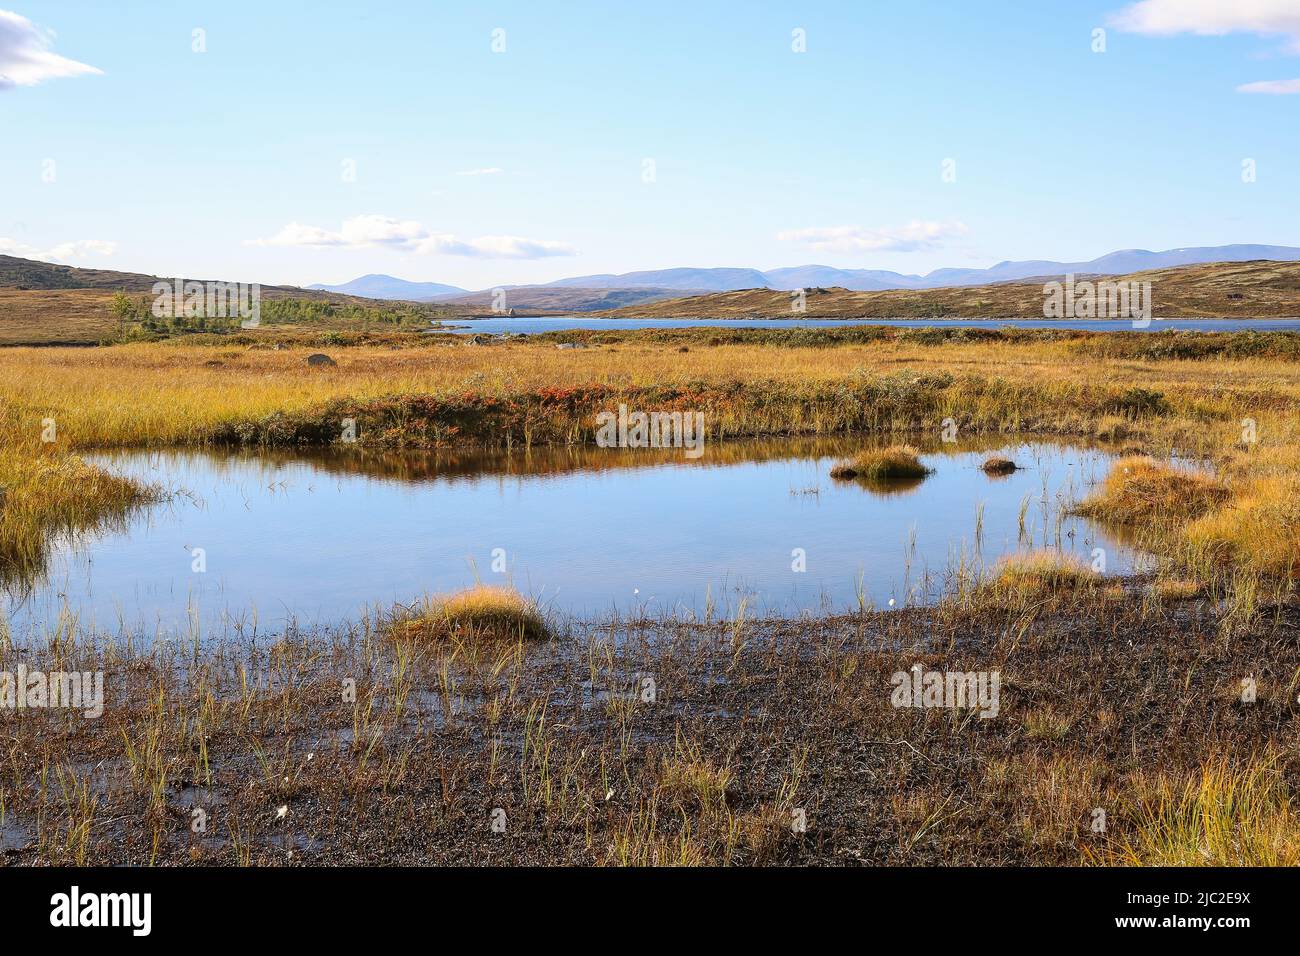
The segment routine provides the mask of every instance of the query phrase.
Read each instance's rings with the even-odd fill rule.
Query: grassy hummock
[[[986,459],[980,467],[986,473],[992,475],[1007,475],[1016,472],[1019,466],[1012,460],[999,456],[994,455]]]
[[[922,478],[932,473],[919,459],[915,450],[908,445],[898,445],[887,448],[871,450],[861,453],[851,460],[835,465],[830,472],[832,479],[891,479]]]
[[[995,590],[1025,596],[1048,596],[1063,592],[1077,592],[1093,588],[1102,582],[1101,576],[1076,556],[1048,549],[1005,557],[997,566],[990,584]]]
[[[434,637],[449,635],[516,640],[542,640],[550,635],[544,619],[536,605],[511,588],[477,585],[464,591],[431,598],[417,614],[401,622],[397,628],[403,636]]]
[[[1212,477],[1180,469],[1146,456],[1129,456],[1115,462],[1100,490],[1083,501],[1076,510],[1081,515],[1103,521],[1126,525],[1133,525],[1164,521],[1183,521],[1203,515],[1228,497],[1227,489]]]

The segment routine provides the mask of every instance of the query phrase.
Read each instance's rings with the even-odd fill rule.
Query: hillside
[[[653,302],[600,314],[612,317],[787,318],[1043,318],[1044,283],[1054,277],[1041,277],[1031,280],[978,286],[919,290],[855,291],[839,288],[812,288],[807,291],[807,311],[801,315],[791,313],[792,292],[767,289],[752,289]],[[1217,318],[1300,317],[1300,262],[1259,261],[1239,263],[1214,263],[1144,271],[1104,279],[1151,282],[1155,316],[1171,318]]]
[[[33,290],[48,290],[69,289],[123,291],[129,293],[148,293],[156,281],[173,281],[172,276],[159,276],[128,272],[68,266],[4,255],[0,255],[0,289]],[[290,295],[307,298],[330,298],[326,293],[303,289],[295,286],[261,285],[262,295]],[[197,281],[248,281],[234,280],[198,279]]]
[[[113,297],[120,291],[135,299],[150,296],[154,283],[172,279],[136,273],[73,267],[0,255],[0,345],[95,344],[112,335],[120,325],[112,310]],[[453,306],[417,305],[410,302],[382,300],[289,286],[261,285],[263,303],[291,300],[308,304],[325,318],[296,321],[325,329],[355,325],[357,315],[382,316],[377,325],[406,316],[400,324],[410,325],[414,320],[411,313],[427,314],[426,322],[463,316],[467,310]]]

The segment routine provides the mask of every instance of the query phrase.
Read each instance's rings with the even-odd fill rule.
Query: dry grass
[[[1180,469],[1144,456],[1130,456],[1115,462],[1100,491],[1079,504],[1078,513],[1098,520],[1124,525],[1145,525],[1173,521],[1182,521],[1202,515],[1228,498],[1228,489],[1219,482],[1205,475]]]
[[[1205,594],[1205,585],[1197,580],[1182,578],[1161,578],[1152,583],[1152,591],[1157,599],[1169,602],[1193,600]]]
[[[921,462],[915,449],[906,445],[897,445],[885,449],[871,450],[859,454],[850,461],[837,464],[830,472],[832,478],[880,480],[885,479],[913,479],[926,477],[932,471]]]
[[[1132,827],[1102,859],[1111,864],[1153,866],[1294,866],[1300,863],[1300,821],[1292,807],[1291,798],[1275,756],[1240,761],[1223,756],[1209,759],[1198,771],[1186,776],[1159,773],[1140,777],[1135,788],[1138,794]]]
[[[1046,755],[1031,752],[1014,761],[1000,759],[989,762],[982,783],[991,795],[1006,801],[1013,808],[1013,820],[1024,840],[1034,846],[1073,845],[1090,833],[1093,808],[1111,805],[1110,794],[1105,782],[1110,772],[1105,762],[1099,758],[1065,753]]]
[[[1053,708],[1045,707],[1029,712],[1023,721],[1026,734],[1032,739],[1054,742],[1062,741],[1067,737],[1074,723],[1070,716],[1061,714]]]
[[[1244,565],[1272,576],[1293,578],[1300,574],[1300,480],[1293,476],[1261,478],[1247,482],[1229,504],[1194,521],[1185,529],[1186,538],[1194,553],[1206,556],[1216,563]]]
[[[734,783],[734,774],[728,766],[718,764],[703,753],[700,747],[679,735],[673,754],[664,757],[660,765],[657,784],[663,800],[669,805],[681,811],[695,812],[707,815],[719,815],[727,812],[728,794]]]
[[[29,455],[0,447],[0,582],[28,581],[42,573],[51,537],[76,534],[96,527],[106,519],[122,517],[132,509],[159,498],[160,491],[108,473],[68,454]]]
[[[1081,352],[1075,340],[946,341],[941,347],[915,343],[901,336],[858,345],[773,347],[743,343],[714,346],[697,334],[686,354],[646,336],[625,336],[610,344],[559,352],[548,342],[513,341],[475,348],[458,341],[397,350],[362,345],[335,351],[338,367],[323,375],[304,364],[312,347],[262,349],[233,345],[138,344],[98,349],[0,349],[0,390],[11,402],[0,413],[7,442],[23,441],[38,433],[42,416],[56,417],[64,447],[80,448],[201,443],[273,417],[328,416],[340,402],[354,408],[413,395],[441,402],[534,402],[571,430],[626,395],[640,403],[678,401],[706,411],[709,436],[841,433],[852,429],[884,431],[939,427],[943,417],[954,417],[965,435],[973,431],[1028,430],[1090,436],[1110,409],[1122,406],[1136,379],[1164,397],[1171,414],[1144,423],[1177,429],[1183,416],[1200,421],[1188,437],[1202,446],[1226,442],[1243,414],[1258,416],[1262,429],[1300,399],[1300,368],[1293,362],[1267,358],[1123,363]],[[598,403],[550,408],[552,395],[596,394]],[[382,431],[362,430],[362,443],[379,441]],[[1207,418],[1225,423],[1220,434],[1202,424]],[[1230,395],[1220,385],[1226,379],[1235,383]]]
[[[418,614],[396,623],[395,632],[404,637],[429,638],[451,635],[463,637],[514,640],[545,640],[549,635],[547,625],[536,605],[511,588],[478,585],[462,592],[430,598]]]
[[[1079,592],[1093,589],[1102,583],[1102,577],[1078,557],[1053,550],[1041,550],[1034,552],[1009,556],[998,563],[986,588],[993,597],[1011,598],[1019,601],[1040,599],[1068,592]]]

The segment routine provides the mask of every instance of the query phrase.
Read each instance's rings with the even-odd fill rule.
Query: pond
[[[1058,545],[1091,561],[1096,548],[1104,549],[1107,574],[1128,572],[1141,557],[1097,527],[1063,512],[1106,473],[1111,451],[1028,440],[921,446],[922,459],[934,472],[922,480],[869,483],[831,479],[832,465],[870,444],[860,439],[714,443],[692,460],[680,449],[559,448],[507,454],[385,453],[357,450],[313,456],[192,451],[105,453],[91,460],[173,490],[170,499],[99,533],[53,544],[42,580],[10,586],[5,605],[13,628],[52,623],[64,612],[109,633],[221,636],[345,622],[364,612],[471,585],[511,583],[554,613],[590,620],[630,614],[753,615],[894,606],[934,599],[948,569],[961,562],[991,564],[1008,552]],[[1020,471],[992,478],[978,467],[993,452],[1015,460]]]

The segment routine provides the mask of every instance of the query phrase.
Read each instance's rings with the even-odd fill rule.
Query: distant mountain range
[[[866,269],[843,269],[816,264],[763,271],[743,268],[680,268],[572,277],[536,285],[503,287],[512,290],[535,290],[527,299],[562,301],[570,308],[581,309],[583,296],[571,292],[562,296],[540,292],[547,289],[588,290],[636,290],[628,297],[647,301],[684,293],[724,292],[751,289],[843,288],[852,291],[875,291],[940,288],[983,285],[1066,274],[1119,274],[1197,264],[1259,260],[1300,261],[1300,247],[1246,244],[1211,247],[1192,247],[1155,252],[1141,249],[1119,250],[1089,261],[1067,262],[1048,260],[1005,261],[984,269],[943,268],[921,275]],[[408,281],[381,275],[368,275],[341,285],[313,285],[308,288],[365,297],[472,304],[485,304],[491,289],[474,292],[436,283]],[[587,308],[610,308],[609,295],[598,295]],[[526,300],[513,295],[513,303],[523,305]]]
[[[442,296],[467,294],[469,290],[449,285],[431,282],[414,282],[380,274],[368,274],[340,285],[314,284],[306,287],[313,290],[324,291],[375,299],[427,300]]]

